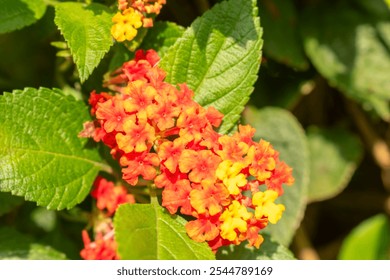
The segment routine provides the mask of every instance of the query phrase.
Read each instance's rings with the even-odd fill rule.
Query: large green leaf
[[[17,206],[23,203],[23,198],[11,195],[10,193],[1,193],[0,191],[0,216],[10,211],[16,207]]]
[[[13,31],[24,27],[33,24],[43,16],[46,10],[46,3],[42,0],[0,0],[0,34]]]
[[[310,153],[310,180],[308,192],[310,202],[328,199],[340,193],[347,185],[358,165],[363,153],[363,148],[357,137],[346,130],[338,128],[330,129],[319,129],[313,127],[309,129],[307,134]]]
[[[99,170],[105,167],[100,161],[97,149],[87,149],[86,144],[87,140],[77,136],[83,126],[83,122],[90,119],[87,107],[83,102],[77,101],[72,97],[63,95],[61,91],[43,88],[37,89],[27,88],[22,91],[16,91],[0,96],[0,124],[0,184],[0,191],[11,192],[15,195],[24,196],[26,200],[35,201],[39,205],[54,209],[70,208],[79,203],[86,197]]]
[[[293,174],[295,181],[294,186],[286,186],[284,194],[278,199],[278,202],[284,204],[286,208],[280,221],[275,225],[269,224],[265,231],[270,234],[275,241],[285,246],[289,245],[303,217],[306,206],[308,181],[309,177],[309,157],[306,137],[302,128],[299,123],[292,114],[285,110],[277,108],[268,107],[260,110],[256,110],[252,108],[248,108],[244,113],[245,122],[251,124],[256,130],[255,137],[258,141],[261,138],[269,141],[280,154],[280,159],[293,168]]]
[[[111,35],[110,30],[112,24],[111,20],[113,15],[107,7],[99,4],[94,4],[86,5],[81,3],[67,2],[56,4],[55,11],[55,22],[63,35],[71,51],[75,63],[79,72],[81,82],[85,81],[99,64],[104,55],[108,52],[113,42]]]
[[[309,66],[305,56],[297,26],[297,17],[295,8],[292,1],[280,0],[259,0],[259,12],[264,30],[264,50],[265,54],[279,62],[300,70],[305,70]]]
[[[390,13],[386,9],[382,0],[373,0],[369,2],[380,1],[388,15],[379,15],[374,8],[365,11],[361,8],[344,1],[337,2],[338,4],[332,5],[316,6],[307,10],[302,17],[302,27],[305,49],[313,64],[322,75],[328,79],[330,83],[341,90],[350,97],[362,103],[366,109],[374,109],[383,119],[390,120],[390,110],[389,106],[390,96],[390,53],[389,49],[390,45]]]
[[[0,230],[0,260],[61,260],[65,260],[66,256],[62,253],[57,251],[49,246],[41,244],[34,242],[30,236],[24,235],[12,228],[2,227]]]
[[[122,259],[164,260],[169,259],[173,260],[192,259],[196,260],[215,259],[214,255],[209,247],[206,243],[199,243],[190,239],[186,233],[185,226],[186,221],[179,216],[173,216],[160,206],[153,204],[126,204],[119,207],[115,215],[114,223],[115,229],[115,239],[118,245],[118,253]]]
[[[270,236],[264,234],[264,241],[261,245],[259,249],[257,249],[254,247],[247,247],[245,243],[243,243],[238,246],[232,245],[225,247],[221,247],[216,256],[218,260],[294,260],[295,258],[291,251],[290,251],[284,246],[274,241],[272,241]]]
[[[344,260],[371,260],[390,259],[390,224],[387,216],[383,214],[379,214],[364,221],[352,230],[350,234],[345,239],[340,250],[338,258]]]
[[[167,71],[167,81],[174,84],[185,82],[195,93],[195,100],[204,106],[213,106],[222,112],[225,116],[220,130],[221,134],[231,129],[239,119],[253,89],[253,85],[256,80],[261,58],[262,38],[262,31],[257,14],[256,1],[229,0],[215,5],[212,9],[208,11],[195,21],[176,42],[174,46],[168,50],[167,54],[162,59],[160,66]]]

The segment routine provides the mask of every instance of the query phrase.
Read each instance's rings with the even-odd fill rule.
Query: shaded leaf
[[[366,109],[374,109],[383,119],[390,120],[390,110],[389,106],[390,96],[390,80],[388,76],[390,69],[390,53],[389,49],[390,35],[390,12],[386,18],[376,16],[373,11],[367,12],[343,1],[335,5],[318,6],[308,9],[302,17],[302,30],[305,49],[313,64],[322,75],[328,79],[331,84],[338,88],[350,97],[362,103]]]
[[[264,50],[265,54],[279,62],[294,68],[302,70],[307,69],[309,65],[304,52],[297,26],[297,16],[295,8],[292,1],[280,0],[259,0],[259,13],[264,31]]]
[[[0,0],[0,34],[13,31],[24,27],[32,24],[39,20],[44,14],[46,10],[46,3],[42,0]]]
[[[259,249],[257,249],[254,247],[248,247],[243,243],[237,246],[233,245],[223,247],[218,251],[216,256],[218,260],[294,260],[295,258],[292,253],[284,246],[274,241],[272,241],[270,236],[264,234],[264,241],[261,245]]]
[[[390,224],[387,216],[383,214],[379,214],[364,221],[352,230],[350,234],[345,238],[339,253],[338,258],[342,260],[371,260],[390,259]]]
[[[18,260],[16,259],[25,260],[65,260],[66,258],[64,254],[55,250],[49,246],[41,244],[34,242],[30,236],[24,235],[20,233],[14,229],[6,227],[2,227],[0,230],[0,260]]]
[[[346,186],[351,178],[363,154],[363,149],[359,139],[348,131],[343,129],[320,129],[312,127],[308,131],[307,135],[310,153],[310,179],[308,195],[310,201],[315,201],[324,200],[335,196],[341,192]]]
[[[114,223],[115,229],[115,239],[118,245],[118,252],[121,259],[168,260],[197,259],[201,260],[206,259],[215,259],[214,255],[209,247],[206,243],[198,243],[189,238],[186,232],[185,227],[186,221],[179,216],[173,216],[164,210],[161,206],[152,204],[126,204],[119,207],[115,215]]]
[[[60,3],[55,6],[55,22],[65,39],[71,51],[75,63],[79,72],[81,82],[85,81],[99,64],[104,55],[108,52],[113,43],[110,31],[112,24],[111,20],[113,15],[107,7],[99,4],[93,4],[87,5],[80,3],[68,2]]]
[[[226,115],[219,131],[223,133],[229,131],[239,119],[245,105],[248,101],[257,77],[257,73],[260,65],[262,42],[262,31],[257,13],[256,1],[229,0],[215,5],[212,9],[205,13],[193,23],[167,52],[160,62],[161,67],[167,72],[167,82],[174,84],[185,82],[195,93],[195,100],[203,106],[213,106]]]
[[[183,35],[185,28],[181,26],[171,22],[166,22],[158,21],[154,23],[153,28],[149,29],[141,44],[140,48],[147,50],[148,49],[153,49],[158,52],[159,56],[162,58],[169,48],[175,43],[177,39]]]
[[[276,202],[284,204],[286,208],[280,221],[275,225],[269,224],[265,230],[277,242],[285,246],[289,245],[303,217],[306,206],[308,181],[309,177],[309,157],[306,137],[301,126],[292,114],[283,109],[269,107],[259,110],[249,108],[244,111],[244,122],[250,124],[256,129],[255,138],[257,141],[261,138],[269,141],[280,154],[280,159],[293,168],[293,175],[295,179],[294,185],[284,187],[284,194]]]
[[[1,193],[0,191],[0,216],[12,210],[17,206],[23,203],[23,198],[11,195],[10,193]]]
[[[84,200],[87,195],[98,172],[105,167],[100,161],[97,149],[90,149],[86,147],[87,140],[77,136],[82,129],[84,122],[90,120],[88,109],[84,103],[64,94],[58,90],[26,88],[22,91],[16,91],[0,96],[1,123],[0,130],[0,190],[12,193],[19,196],[24,196],[26,200],[35,201],[39,205],[54,209],[70,208]]]

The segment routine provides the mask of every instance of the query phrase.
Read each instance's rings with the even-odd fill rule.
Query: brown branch
[[[375,161],[382,171],[382,180],[384,185],[386,189],[390,190],[390,150],[388,146],[385,141],[381,138],[375,130],[372,125],[367,118],[362,110],[352,101],[347,101],[347,108],[351,115],[363,138],[368,149],[371,153]]]

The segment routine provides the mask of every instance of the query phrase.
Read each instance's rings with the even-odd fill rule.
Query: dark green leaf
[[[24,27],[33,24],[43,16],[46,10],[46,5],[43,0],[0,0],[0,34],[13,31]]]
[[[387,216],[383,214],[379,214],[364,221],[352,230],[350,234],[345,239],[340,250],[338,258],[344,260],[371,260],[390,259],[390,224]]]
[[[186,233],[185,226],[186,221],[179,216],[173,216],[164,210],[161,206],[152,204],[126,204],[119,207],[116,213],[114,221],[115,231],[115,239],[118,245],[118,252],[121,259],[132,259],[161,260],[165,260],[169,259],[173,260],[192,259],[196,260],[213,259],[215,258],[209,247],[206,243],[198,243],[189,238]]]
[[[12,228],[2,227],[0,230],[0,260],[15,260],[19,259],[24,260],[65,260],[66,258],[64,254],[55,250],[48,246],[34,242],[31,237],[22,234]]]
[[[292,1],[280,0],[259,0],[259,13],[264,31],[264,50],[265,54],[279,62],[300,70],[304,70],[308,67],[308,63],[305,57],[303,46],[301,42],[297,27],[297,17],[295,8]]]
[[[328,199],[340,193],[345,188],[357,167],[363,153],[363,148],[357,137],[346,130],[342,129],[316,129],[314,127],[308,130],[308,141],[310,153],[310,179],[308,195],[310,201],[316,201]]]
[[[104,55],[108,52],[113,43],[110,30],[112,24],[111,20],[113,15],[107,7],[99,4],[94,4],[86,5],[81,3],[67,2],[56,4],[56,11],[55,22],[63,35],[71,51],[75,63],[79,72],[81,82],[85,81],[99,64]]]
[[[78,133],[83,129],[83,122],[88,121],[90,118],[87,107],[84,103],[64,94],[58,90],[26,88],[22,91],[16,91],[0,96],[0,123],[3,123],[0,127],[0,190],[12,193],[19,196],[24,196],[26,200],[35,201],[39,205],[54,209],[70,208],[84,200],[87,195],[98,172],[105,167],[100,161],[97,149],[90,149],[86,148],[87,140],[78,137]]]
[[[245,122],[251,124],[256,130],[255,137],[257,141],[261,138],[269,141],[280,154],[280,159],[293,168],[293,174],[295,181],[294,186],[287,186],[284,188],[285,192],[277,201],[285,205],[286,209],[280,221],[276,225],[268,224],[266,230],[276,242],[286,246],[289,245],[302,219],[306,205],[309,174],[309,157],[306,137],[302,128],[299,123],[292,114],[285,110],[271,107],[258,110],[249,107],[244,113]]]
[[[185,30],[183,27],[171,22],[164,22],[158,21],[154,24],[153,28],[149,29],[140,47],[141,48],[146,50],[149,49],[155,49],[162,58],[169,48],[175,43],[178,38],[182,36]]]
[[[0,191],[0,216],[10,211],[16,207],[17,206],[23,203],[23,198],[11,195],[10,193],[1,193]]]
[[[295,259],[291,251],[289,251],[286,247],[271,240],[271,237],[267,235],[264,235],[264,241],[261,245],[259,249],[257,249],[254,247],[248,247],[243,243],[238,246],[232,245],[225,247],[221,247],[216,256],[218,260],[293,260]]]
[[[386,18],[377,16],[371,12],[358,9],[342,0],[341,4],[321,6],[309,9],[302,17],[302,27],[305,49],[313,64],[322,75],[328,79],[331,84],[338,88],[350,97],[362,103],[366,109],[374,109],[383,119],[390,120],[390,110],[389,106],[390,96],[390,81],[388,77],[390,72],[390,31],[390,12]]]
[[[161,67],[167,71],[167,81],[174,84],[185,82],[195,93],[195,100],[204,106],[213,106],[222,112],[225,116],[219,132],[224,133],[229,131],[239,119],[253,89],[260,63],[262,43],[262,31],[257,14],[256,1],[229,0],[215,5],[212,9],[208,11],[195,21],[176,42],[174,46],[168,50],[161,62]]]

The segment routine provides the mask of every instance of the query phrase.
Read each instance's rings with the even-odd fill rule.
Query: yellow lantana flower
[[[111,19],[114,24],[111,29],[111,33],[117,42],[122,42],[126,40],[131,41],[137,34],[137,29],[142,26],[142,17],[140,13],[132,8],[128,8],[122,12],[123,13],[119,12]]]

